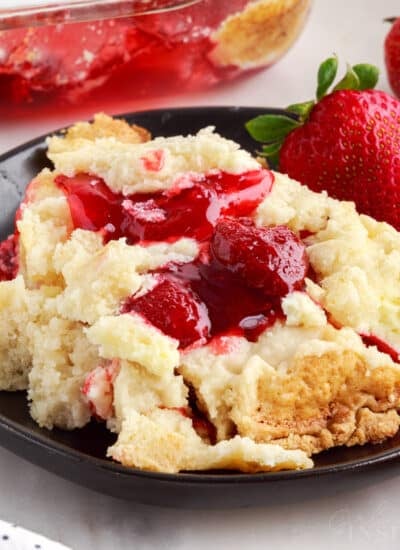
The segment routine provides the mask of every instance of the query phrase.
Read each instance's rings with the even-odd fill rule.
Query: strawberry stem
[[[305,102],[291,105],[287,107],[287,111],[294,114],[298,116],[300,122],[304,122],[308,117],[311,111],[315,104],[315,101],[309,101]]]

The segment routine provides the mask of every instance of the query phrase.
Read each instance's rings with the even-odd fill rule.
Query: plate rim
[[[98,458],[61,442],[52,440],[44,434],[38,433],[5,416],[0,412],[0,434],[5,432],[15,438],[22,440],[27,444],[34,445],[52,454],[55,452],[65,458],[74,460],[114,474],[136,478],[143,478],[148,480],[179,484],[245,485],[257,483],[297,480],[308,478],[317,478],[331,474],[337,474],[362,470],[381,464],[390,462],[400,457],[400,446],[378,452],[374,455],[346,461],[337,464],[318,466],[302,470],[285,470],[274,472],[242,473],[238,472],[226,473],[183,472],[173,473],[153,472],[124,466],[105,458]],[[180,107],[149,109],[113,114],[114,118],[131,120],[138,116],[160,116],[168,111],[173,114],[197,112],[223,112],[230,113],[249,111],[260,114],[288,114],[284,109],[262,106],[212,105],[214,106],[200,105]],[[0,169],[2,163],[15,156],[36,146],[42,145],[49,136],[62,134],[70,125],[50,131],[17,146],[0,154]],[[0,446],[8,448],[3,442],[0,438]],[[17,455],[29,461],[29,456]],[[289,113],[291,117],[296,118],[293,114]]]
[[[131,477],[140,477],[164,482],[200,484],[208,483],[221,485],[232,484],[251,484],[257,482],[267,482],[296,480],[313,477],[320,477],[332,474],[351,472],[364,469],[395,460],[400,454],[400,448],[386,450],[373,456],[360,459],[356,459],[334,465],[313,467],[301,470],[283,470],[275,472],[241,473],[234,472],[230,473],[212,473],[192,472],[167,473],[142,470],[121,465],[106,458],[99,458],[78,450],[58,441],[50,440],[47,436],[22,427],[18,422],[11,420],[0,413],[0,433],[5,432],[24,441],[28,444],[33,444],[52,454],[56,453],[61,455],[102,470],[107,470],[111,473]],[[29,460],[29,456],[20,457]]]

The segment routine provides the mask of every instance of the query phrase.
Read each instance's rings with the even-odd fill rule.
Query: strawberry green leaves
[[[338,68],[338,60],[336,56],[332,56],[334,57],[329,58],[322,62],[319,68],[317,77],[318,83],[316,95],[318,101],[326,94],[328,90],[335,80]]]
[[[303,125],[307,120],[316,103],[326,96],[333,85],[338,71],[338,60],[336,54],[322,62],[318,69],[316,99],[291,105],[286,108],[287,116],[283,114],[275,114],[261,115],[247,122],[245,126],[250,135],[257,141],[263,144],[260,154],[266,158],[274,165],[278,162],[280,149],[287,135],[295,129]],[[348,65],[345,75],[333,88],[331,92],[350,89],[359,91],[374,88],[378,80],[379,74],[378,68],[369,64],[357,64],[353,66]]]
[[[268,158],[268,161],[274,165],[277,165],[279,161],[279,154],[282,143],[279,141],[275,142],[273,142],[268,145],[264,145],[261,150],[260,154],[266,158]]]
[[[371,89],[375,88],[379,78],[379,70],[376,66],[369,64],[358,64],[353,66],[353,70],[358,77],[360,83],[358,89],[359,90]]]
[[[348,65],[346,74],[340,82],[334,87],[333,91],[349,89],[354,90],[358,90],[373,89],[377,83],[379,76],[379,71],[376,66],[368,64],[357,64],[352,67]]]
[[[333,89],[333,91],[344,90],[348,89],[357,90],[359,89],[360,83],[358,76],[350,65],[347,65],[347,70],[345,75]]]
[[[301,124],[288,116],[270,114],[272,115],[261,115],[254,118],[246,123],[246,128],[254,139],[262,143],[272,143],[280,141],[292,130]]]
[[[250,135],[258,142],[265,144],[259,152],[260,156],[267,158],[270,163],[274,165],[278,165],[280,149],[286,136],[294,129],[301,126],[301,121],[295,116],[296,112],[292,117],[283,115],[276,114],[260,115],[247,122],[245,126]]]
[[[291,105],[286,108],[286,110],[293,114],[298,115],[299,119],[300,123],[301,122],[307,119],[315,103],[314,101],[309,101],[305,102]]]

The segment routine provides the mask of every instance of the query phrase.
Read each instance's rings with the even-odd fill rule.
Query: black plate
[[[10,393],[0,391],[0,444],[20,456],[71,481],[107,494],[145,503],[178,507],[209,508],[258,505],[281,498],[283,493],[292,499],[293,492],[301,487],[308,491],[311,483],[320,490],[327,486],[322,477],[332,486],[329,479],[340,474],[345,476],[359,470],[392,460],[400,456],[400,434],[382,444],[348,448],[338,448],[321,454],[315,458],[315,468],[311,470],[261,474],[209,473],[184,473],[176,475],[152,473],[126,468],[105,459],[105,450],[114,438],[102,425],[94,422],[82,429],[69,432],[59,430],[49,431],[39,428],[29,416],[24,392]],[[150,111],[122,116],[127,120],[147,127],[155,136],[193,133],[206,125],[214,125],[220,133],[239,142],[244,147],[253,152],[256,147],[243,128],[244,122],[258,114],[279,111],[264,108],[234,107],[192,108]],[[45,137],[41,137],[0,156],[0,238],[4,238],[13,229],[13,217],[26,185],[39,170],[48,164],[45,155]]]

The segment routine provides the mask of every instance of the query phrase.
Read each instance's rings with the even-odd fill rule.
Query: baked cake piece
[[[71,218],[68,205],[63,194],[54,184],[54,174],[44,169],[30,184],[26,191],[24,202],[29,204],[29,209],[22,205],[23,213],[18,222],[18,277],[8,282],[0,284],[0,360],[2,373],[0,379],[0,389],[7,390],[26,389],[28,384],[27,374],[33,360],[27,335],[31,327],[35,327],[38,316],[43,324],[46,319],[50,320],[52,314],[44,311],[50,307],[51,300],[46,300],[58,292],[64,281],[53,267],[53,255],[57,245],[67,240],[72,230]],[[124,121],[112,118],[99,112],[92,123],[78,123],[66,130],[64,139],[72,148],[78,139],[94,140],[99,137],[110,136],[124,142],[139,143],[149,139],[150,135],[145,129],[135,126],[131,126]],[[3,244],[0,255],[2,259],[6,256]],[[2,264],[0,260],[0,281],[2,278]],[[8,242],[14,244],[15,239],[11,237]]]
[[[17,220],[18,233],[0,246],[0,388],[12,390],[27,387],[31,414],[42,427],[72,429],[85,425],[93,416],[104,421],[117,436],[107,455],[128,466],[167,472],[223,468],[251,472],[312,467],[311,455],[334,446],[376,442],[395,435],[400,425],[400,384],[397,283],[400,267],[400,236],[392,227],[356,213],[354,206],[311,191],[281,174],[270,172],[234,143],[219,136],[209,127],[192,136],[149,139],[145,131],[102,116],[48,140],[49,156],[56,169],[40,173],[29,186]]]
[[[128,124],[125,120],[113,118],[103,113],[95,114],[92,122],[79,122],[66,129],[64,137],[64,142],[68,142],[71,147],[74,140],[78,140],[82,139],[94,141],[98,138],[116,138],[119,142],[132,144],[145,142],[151,139],[151,135],[149,131],[142,127]]]

